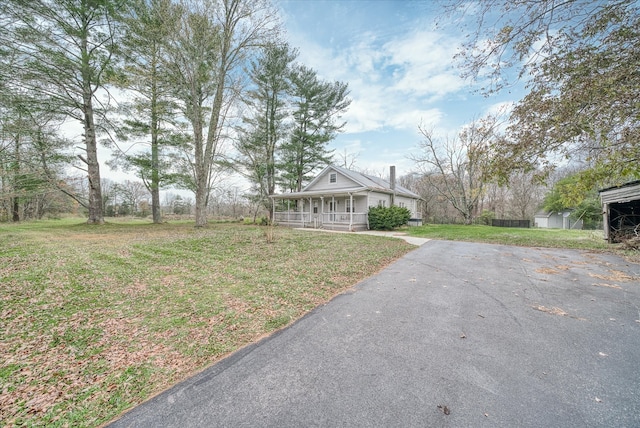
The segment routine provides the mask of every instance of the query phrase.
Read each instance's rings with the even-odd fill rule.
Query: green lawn
[[[406,232],[413,236],[434,239],[480,242],[524,246],[583,249],[592,250],[617,250],[619,246],[613,246],[606,242],[602,231],[572,230],[529,228],[509,228],[475,225],[423,225],[425,226],[407,228]]]
[[[89,226],[77,219],[16,224],[0,224],[0,312],[2,321],[0,347],[0,426],[97,426],[152,395],[207,366],[231,352],[294,321],[313,308],[383,268],[413,248],[402,240],[363,235],[314,233],[276,227],[273,243],[267,237],[268,228],[235,224],[214,224],[197,230],[192,223],[151,224],[147,221],[112,222],[101,226]]]

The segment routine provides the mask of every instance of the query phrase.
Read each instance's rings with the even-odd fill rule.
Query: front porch
[[[291,227],[352,231],[361,231],[369,229],[368,220],[368,203],[367,194],[344,193],[327,196],[323,195],[315,195],[302,198],[298,195],[279,195],[274,198],[274,204],[273,219],[276,224]]]

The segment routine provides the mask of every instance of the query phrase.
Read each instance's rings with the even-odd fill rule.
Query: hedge
[[[391,207],[370,207],[368,212],[369,224],[370,229],[375,230],[391,230],[406,224],[411,217],[411,213],[408,208],[393,206]]]

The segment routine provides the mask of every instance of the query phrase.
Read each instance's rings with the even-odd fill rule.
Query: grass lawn
[[[413,236],[434,239],[480,242],[511,245],[538,247],[567,248],[593,250],[618,251],[619,247],[607,243],[604,239],[603,231],[547,229],[535,228],[510,228],[476,225],[424,225],[424,226],[408,228],[404,231]]]
[[[264,227],[217,223],[197,230],[191,222],[154,225],[144,221],[113,222],[100,226],[90,226],[77,219],[0,225],[0,426],[95,426],[105,422],[129,408],[235,350],[286,325],[338,293],[373,274],[414,247],[401,240],[354,234],[309,233],[283,228],[275,228],[275,240],[270,243]]]

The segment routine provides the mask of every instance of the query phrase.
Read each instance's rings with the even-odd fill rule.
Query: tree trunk
[[[19,199],[17,196],[12,198],[12,221],[14,222],[18,222],[20,221],[19,210]]]
[[[200,106],[195,106],[194,111],[194,132],[195,166],[195,227],[204,227],[207,223],[206,211],[208,191],[208,173],[209,163],[203,145],[203,125],[201,119],[202,115]],[[209,132],[212,132],[210,124]]]
[[[160,187],[159,170],[159,153],[158,130],[157,93],[157,88],[156,65],[154,60],[153,68],[152,85],[151,114],[151,183],[152,213],[153,223],[158,225],[162,221],[161,217],[159,187]]]
[[[202,227],[206,226],[207,222],[206,210],[207,208],[206,204],[207,196],[207,187],[205,183],[200,183],[197,185],[195,197],[196,201],[195,208],[195,227]],[[202,180],[198,180],[199,182]]]
[[[15,140],[16,141],[15,148],[15,165],[13,181],[14,194],[18,192],[17,186],[19,182],[19,174],[21,166],[21,162],[20,149],[21,146],[20,141],[20,135],[18,135]],[[12,222],[20,222],[19,209],[19,199],[17,195],[11,199],[12,213]]]
[[[89,203],[88,224],[104,224],[103,204],[101,188],[99,164],[97,154],[97,144],[92,102],[93,95],[90,81],[91,77],[90,65],[88,64],[87,45],[86,35],[82,41],[83,61],[83,103],[84,125],[84,134],[86,149],[86,158],[89,187]]]

